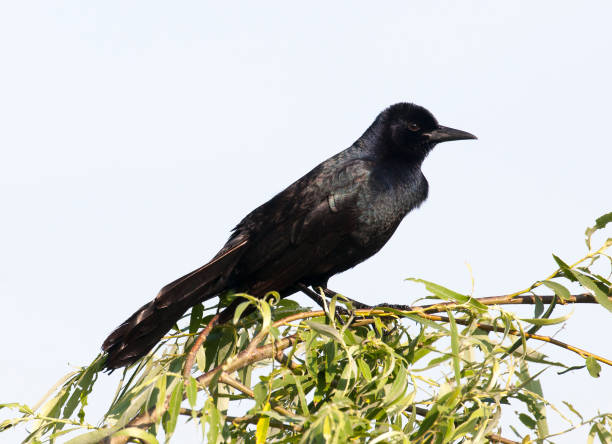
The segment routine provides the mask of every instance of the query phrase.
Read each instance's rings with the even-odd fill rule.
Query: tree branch
[[[183,371],[183,376],[187,381],[190,376],[191,372],[197,352],[204,342],[212,330],[219,322],[220,317],[222,313],[217,313],[200,333],[191,348],[187,356]]]
[[[261,346],[248,353],[242,352],[237,355],[231,362],[223,364],[196,378],[200,388],[208,386],[217,375],[223,372],[232,373],[245,367],[253,363],[264,359],[273,358],[275,353],[279,350],[285,349],[291,346],[297,342],[297,334],[293,334],[278,341]],[[133,427],[146,428],[157,422],[168,408],[170,398],[170,394],[160,409],[152,409],[141,414],[132,419],[124,428]],[[126,444],[128,437],[111,437],[111,444]]]
[[[218,374],[221,382],[231,385],[239,390],[244,391],[232,384],[236,382],[232,377],[230,383],[227,375],[232,373],[260,360],[278,357],[279,352],[297,343],[297,333],[283,339],[254,348],[249,347],[240,353],[231,361],[217,367],[196,378],[201,388],[208,386]],[[429,314],[465,306],[454,302],[445,302],[421,306],[413,306],[390,304],[382,304],[372,307],[357,303],[368,308],[358,308],[354,313],[362,316],[375,315],[394,315],[383,308],[390,308],[410,314],[415,314],[434,321],[449,322],[447,317]],[[479,298],[475,299],[484,305],[521,304],[535,304],[538,297],[543,304],[549,304],[556,298],[558,303],[597,303],[591,294],[572,295],[568,300],[563,300],[554,295],[540,296],[536,297],[529,295],[514,296],[510,295]],[[197,351],[205,341],[210,332],[219,322],[220,315],[224,313],[218,313],[208,324],[198,336],[187,356],[183,374],[186,378],[190,376]],[[125,427],[136,427],[145,428],[157,422],[168,408],[170,395],[162,406],[145,412],[132,419]],[[599,361],[612,366],[612,361],[547,336],[525,333],[526,337],[550,343],[574,352],[584,357],[590,356]],[[273,323],[274,328],[297,320],[315,317],[326,316],[325,310],[296,313]],[[500,327],[483,324],[476,324],[481,330],[498,332],[505,330]],[[491,433],[488,437],[493,441],[511,444],[516,442]],[[128,437],[112,437],[110,443],[115,444],[122,444],[127,442]],[[456,319],[457,323],[469,326],[470,322],[464,319]],[[514,330],[509,330],[510,335],[520,336],[521,332]],[[291,413],[283,409],[282,414],[287,415]]]

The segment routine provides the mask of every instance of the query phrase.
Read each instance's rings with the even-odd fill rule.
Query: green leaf
[[[586,238],[586,243],[589,250],[591,247],[590,243],[592,235],[597,231],[601,229],[605,228],[608,223],[612,222],[612,211],[596,219],[594,226],[587,228],[585,232]]]
[[[418,315],[407,314],[405,317],[413,320],[423,325],[431,328],[437,330],[446,334],[450,334],[450,332],[445,328],[441,325],[431,320],[422,317]]]
[[[385,404],[387,407],[403,396],[406,391],[407,387],[406,380],[407,371],[403,366],[399,366],[398,370],[396,373],[395,379],[387,392],[385,398]]]
[[[597,433],[601,443],[610,444],[612,443],[612,433],[605,429],[605,426],[602,424],[596,424],[597,428]]]
[[[552,281],[542,281],[541,283],[549,288],[560,298],[564,300],[569,300],[571,295],[569,290],[564,286],[556,282]]]
[[[608,297],[598,286],[594,280],[587,276],[581,273],[576,272],[576,277],[582,286],[583,286],[590,290],[593,294],[597,302],[611,312],[612,312],[612,301],[610,301]]]
[[[103,356],[100,356],[94,360],[91,365],[84,370],[78,380],[77,385],[70,398],[66,404],[63,411],[63,417],[68,418],[70,417],[79,403],[86,403],[87,395],[91,392],[93,385],[97,379],[97,375],[101,368],[104,362]]]
[[[211,397],[207,400],[208,408],[206,409],[207,413],[207,417],[206,422],[209,426],[209,431],[207,435],[207,442],[211,444],[217,443],[219,435],[221,419],[221,415]],[[205,423],[203,420],[203,424]]]
[[[267,385],[263,382],[259,382],[261,383],[256,384],[254,388],[253,387],[254,396],[256,404],[257,407],[265,405],[264,404],[265,399],[266,401],[267,395]]]
[[[155,436],[147,432],[142,429],[135,427],[128,427],[130,428],[123,429],[113,434],[114,437],[118,437],[120,436],[137,438],[147,444],[159,444]]]
[[[544,306],[542,300],[538,295],[534,296],[534,306],[535,304],[534,313],[534,318],[539,318],[542,314],[544,311]]]
[[[612,212],[610,212],[596,219],[596,220],[594,228],[599,229],[605,228],[605,227],[608,223],[612,222]]]
[[[233,324],[237,324],[241,317],[244,311],[252,304],[251,301],[246,301],[239,304],[234,313],[233,320]]]
[[[461,376],[459,356],[459,342],[457,326],[454,316],[451,310],[446,310],[450,321],[451,341],[452,356],[453,362],[453,366],[455,377],[455,381],[458,387],[461,383]]]
[[[292,374],[287,374],[286,378],[289,384],[295,384],[296,388],[297,388],[300,405],[303,416],[308,416],[309,414],[308,404],[303,386],[300,380],[300,377]]]
[[[187,398],[191,408],[194,409],[196,405],[197,395],[198,389],[197,385],[197,381],[192,377],[190,377],[186,389]]]
[[[271,308],[269,303],[265,300],[263,299],[259,301],[259,307],[261,312],[262,318],[262,326],[260,331],[267,331],[268,328],[271,323]]]
[[[154,390],[152,391],[145,407],[147,409],[157,408],[159,406],[163,406],[166,400],[167,378],[165,374],[162,374],[156,381]]]
[[[519,414],[519,419],[524,425],[530,429],[534,430],[536,426],[536,422],[533,418],[528,415],[524,413],[520,413],[522,414]]]
[[[487,312],[488,308],[483,304],[470,296],[464,295],[432,282],[420,279],[412,278],[406,279],[419,283],[424,284],[427,289],[435,295],[445,300],[451,300],[471,307],[482,313]]]
[[[562,401],[568,408],[570,411],[580,418],[580,421],[583,422],[584,420],[583,416],[569,403],[565,401]]]
[[[362,358],[358,358],[357,361],[358,366],[362,375],[366,380],[367,382],[371,382],[372,380],[372,375],[369,367]]]
[[[343,341],[337,329],[325,324],[319,322],[313,321],[305,321],[304,323],[310,327],[310,328],[318,333],[331,338],[342,344]]]
[[[541,326],[558,324],[564,322],[572,316],[573,312],[568,314],[557,318],[521,318],[521,322],[522,321],[535,325]]]
[[[437,419],[439,415],[439,410],[435,409],[430,410],[426,416],[421,423],[419,428],[417,432],[409,438],[414,441],[428,431]]]
[[[586,366],[589,373],[592,377],[596,378],[600,377],[601,367],[598,361],[591,356],[590,356],[586,358]]]
[[[174,432],[179,415],[181,400],[182,402],[183,384],[179,381],[174,388],[172,392],[167,412],[168,416],[168,420],[164,424],[164,428],[166,435],[167,442]]]
[[[266,441],[270,420],[270,417],[265,415],[261,415],[257,423],[256,430],[256,444],[264,444]],[[264,407],[263,411],[267,411],[270,410],[270,404],[266,403]]]
[[[555,261],[563,273],[564,276],[569,280],[573,282],[577,282],[577,279],[573,272],[567,264],[554,254],[552,255]]]
[[[485,417],[483,408],[479,408],[470,414],[468,420],[460,424],[456,429],[453,436],[452,441],[454,441],[460,438],[469,433],[473,433],[476,425],[480,418]]]
[[[77,436],[69,440],[64,444],[94,444],[98,443],[107,437],[114,433],[118,428],[114,427],[109,429],[104,429],[98,430]]]
[[[193,306],[191,312],[189,328],[189,333],[192,334],[196,333],[200,327],[202,323],[204,309],[204,305],[200,303]]]

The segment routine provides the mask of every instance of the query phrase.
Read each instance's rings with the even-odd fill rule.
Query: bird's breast
[[[417,207],[426,199],[428,191],[427,181],[419,169],[418,174],[411,174],[398,180],[398,179],[372,183],[370,187],[362,193],[357,201],[357,219],[353,236],[363,247],[382,247],[394,232],[405,216],[413,209]]]

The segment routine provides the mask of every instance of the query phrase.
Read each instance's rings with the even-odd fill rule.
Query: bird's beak
[[[473,139],[477,139],[477,137],[470,133],[464,131],[451,128],[443,126],[439,126],[436,129],[425,134],[431,142],[436,143],[459,140]]]

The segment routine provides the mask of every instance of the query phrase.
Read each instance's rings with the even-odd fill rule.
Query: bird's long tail
[[[210,299],[226,289],[228,285],[228,279],[236,263],[242,254],[242,247],[247,243],[245,241],[224,250],[207,264],[167,285],[159,292],[155,299],[140,308],[110,334],[103,343],[102,348],[108,355],[105,365],[106,369],[114,369],[131,364],[148,353],[161,339],[180,318],[187,309],[197,303]]]

